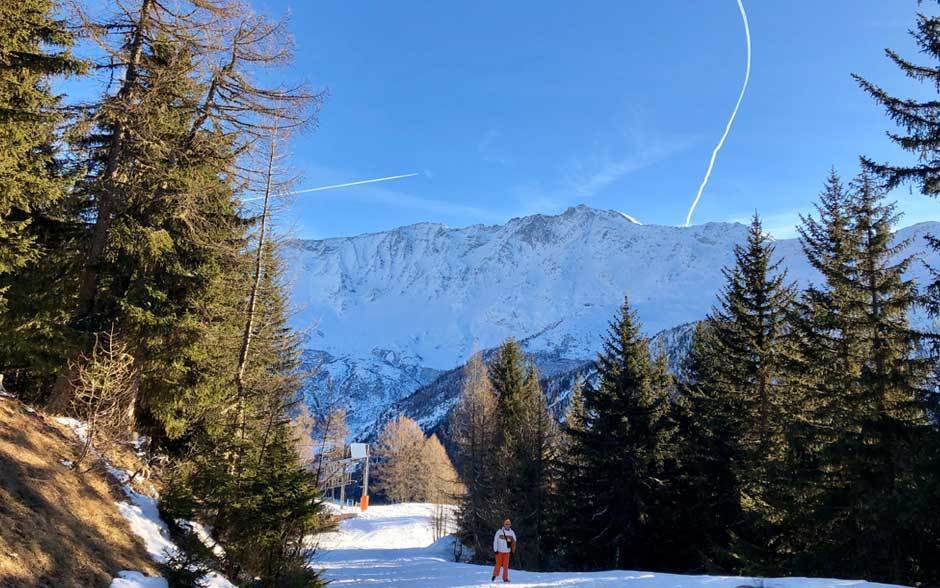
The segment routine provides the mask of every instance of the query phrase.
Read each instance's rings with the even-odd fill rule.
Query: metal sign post
[[[369,459],[368,444],[364,443],[354,443],[350,445],[351,460],[364,460],[363,480],[362,493],[360,501],[360,507],[362,511],[367,511],[369,503],[368,487],[369,479]]]

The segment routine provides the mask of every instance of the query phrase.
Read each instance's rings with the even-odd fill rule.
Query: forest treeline
[[[902,256],[905,243],[893,242],[894,205],[888,204],[870,174],[864,172],[847,188],[834,174],[828,180],[815,214],[806,217],[801,228],[803,247],[825,282],[798,291],[774,260],[774,244],[755,215],[745,243],[735,248],[736,264],[724,270],[726,282],[712,313],[696,327],[692,348],[679,374],[669,374],[664,350],[652,349],[626,299],[610,325],[592,378],[574,387],[562,423],[555,422],[535,371],[516,340],[507,340],[486,366],[479,354],[466,366],[462,395],[448,423],[455,461],[466,491],[460,502],[460,537],[481,562],[490,558],[489,540],[501,521],[509,516],[521,540],[514,561],[526,569],[627,569],[765,576],[798,575],[865,579],[932,586],[940,582],[940,526],[932,512],[940,498],[940,424],[936,338],[911,327],[907,317],[929,301],[903,273],[916,259]]]
[[[270,235],[270,212],[282,190],[281,154],[291,132],[313,124],[322,96],[299,85],[268,83],[273,68],[291,63],[291,44],[282,22],[268,20],[237,0],[127,0],[116,4],[63,6],[55,0],[0,2],[0,365],[3,386],[24,400],[89,421],[91,438],[128,439],[136,433],[149,440],[145,448],[154,470],[160,466],[166,520],[189,519],[206,522],[226,554],[216,565],[241,586],[315,586],[321,582],[307,564],[308,549],[302,539],[327,525],[317,493],[317,477],[300,456],[293,409],[302,387],[297,334],[288,328],[286,296],[277,247]],[[193,553],[171,563],[165,575],[178,585],[195,582],[204,563]],[[54,90],[62,77],[82,95],[66,100]]]
[[[801,289],[791,282],[774,257],[774,245],[755,213],[745,243],[735,248],[733,266],[724,269],[725,283],[709,316],[697,325],[691,351],[678,374],[669,374],[662,350],[652,349],[626,299],[612,321],[595,364],[597,375],[574,386],[563,422],[553,420],[534,367],[512,338],[503,344],[487,366],[478,355],[466,367],[462,394],[449,422],[455,464],[466,489],[459,510],[460,538],[479,562],[489,560],[492,532],[509,516],[520,539],[514,561],[526,569],[627,569],[762,576],[790,575],[856,578],[923,586],[940,586],[940,402],[937,336],[910,325],[914,314],[940,316],[940,282],[917,284],[904,276],[919,260],[905,254],[908,243],[893,239],[899,216],[886,191],[909,182],[930,198],[940,193],[940,102],[898,99],[859,76],[860,86],[885,108],[900,130],[889,136],[918,159],[912,166],[880,164],[862,157],[860,174],[847,184],[833,171],[825,182],[813,213],[803,217],[798,228],[804,254],[818,273],[818,282]],[[912,78],[940,88],[940,19],[921,15],[912,34],[931,65],[915,65],[889,49],[887,56]]]
[[[207,522],[226,555],[217,564],[235,583],[264,586],[317,586],[303,538],[327,526],[317,488],[336,475],[321,457],[343,445],[342,413],[327,410],[328,424],[295,423],[302,386],[298,334],[289,329],[281,263],[270,228],[271,210],[283,188],[282,153],[291,133],[314,124],[322,96],[300,85],[268,83],[273,68],[291,63],[291,45],[282,22],[268,20],[237,0],[122,0],[102,20],[77,5],[67,14],[56,0],[0,2],[0,373],[3,386],[28,402],[102,424],[89,432],[115,441],[143,434],[146,454],[161,472],[165,518]],[[940,285],[911,283],[904,271],[915,262],[891,236],[899,218],[885,191],[906,184],[933,198],[940,192],[940,101],[897,98],[863,78],[857,80],[898,126],[890,137],[917,160],[909,167],[862,159],[862,171],[847,185],[833,172],[800,232],[805,253],[822,278],[800,291],[774,263],[773,246],[756,216],[713,311],[699,326],[682,374],[670,374],[660,350],[651,349],[626,301],[613,321],[597,362],[598,376],[575,387],[563,423],[556,419],[518,342],[507,341],[488,365],[473,357],[449,429],[462,488],[451,478],[437,440],[422,439],[421,453],[440,464],[444,485],[410,490],[415,474],[400,476],[405,493],[458,494],[461,540],[485,560],[494,528],[509,515],[520,537],[517,561],[531,570],[624,568],[716,573],[825,575],[927,585],[940,585],[940,433],[938,429],[936,339],[910,326],[912,312],[940,313]],[[912,34],[931,65],[914,64],[890,50],[887,56],[911,78],[940,88],[940,19],[920,15]],[[178,585],[192,584],[205,563],[195,543],[193,551],[172,562],[165,575]],[[58,96],[52,83],[64,76],[81,89],[81,99]],[[313,441],[298,442],[298,433],[320,428]]]

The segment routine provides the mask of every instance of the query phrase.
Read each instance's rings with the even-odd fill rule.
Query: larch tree
[[[464,367],[461,395],[449,420],[448,430],[455,447],[455,458],[458,474],[466,490],[459,503],[458,524],[461,543],[470,547],[477,561],[484,561],[489,548],[493,525],[501,513],[496,497],[498,490],[496,472],[493,465],[496,458],[498,429],[497,400],[481,353],[475,353]]]
[[[375,487],[394,502],[402,502],[423,501],[426,496],[429,473],[425,461],[425,436],[419,425],[413,420],[403,415],[393,420],[389,421],[379,437],[374,454],[376,463],[374,467]]]

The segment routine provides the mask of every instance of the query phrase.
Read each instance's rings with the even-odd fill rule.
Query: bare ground
[[[53,420],[15,400],[0,397],[0,587],[107,587],[120,570],[136,570],[152,575],[157,573],[155,566],[116,508],[115,502],[126,499],[112,478],[99,467],[81,473],[62,464],[62,460],[74,460],[78,449],[74,435]],[[91,465],[91,456],[82,467]],[[131,459],[125,454],[120,461]]]

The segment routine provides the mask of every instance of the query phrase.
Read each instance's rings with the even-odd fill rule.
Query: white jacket
[[[493,544],[493,550],[498,553],[510,553],[512,550],[507,541],[509,538],[513,543],[517,540],[514,531],[510,529],[506,530],[500,528],[496,533]]]

